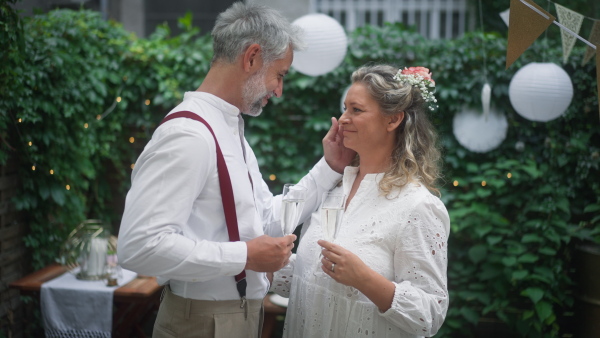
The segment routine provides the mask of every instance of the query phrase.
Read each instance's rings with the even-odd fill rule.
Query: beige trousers
[[[223,301],[210,301],[187,299],[173,294],[168,286],[165,286],[164,292],[153,331],[152,338],[190,338],[194,337],[227,338],[257,338],[261,336],[263,317],[263,300],[248,300],[246,305],[247,309],[247,319],[245,309],[240,308],[241,300]]]

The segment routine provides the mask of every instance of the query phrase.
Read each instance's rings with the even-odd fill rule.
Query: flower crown
[[[431,76],[429,69],[424,67],[412,67],[406,68],[400,69],[394,77],[394,79],[402,83],[410,84],[419,88],[424,101],[429,102],[437,103],[437,100],[434,95],[435,87],[435,83]],[[438,106],[430,103],[429,108],[431,110],[433,110]],[[428,88],[434,88],[431,92]]]

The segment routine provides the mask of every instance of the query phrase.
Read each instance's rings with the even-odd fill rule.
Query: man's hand
[[[331,128],[323,139],[324,156],[327,163],[333,170],[339,173],[343,173],[344,168],[351,163],[351,161],[355,158],[356,154],[353,150],[346,148],[343,144],[343,134],[342,129],[335,117],[331,118],[332,123]]]
[[[247,261],[245,269],[260,272],[274,272],[279,270],[287,264],[292,253],[291,251],[294,246],[294,242],[297,236],[292,234],[284,237],[278,237],[276,238],[265,235],[258,237],[247,242]]]

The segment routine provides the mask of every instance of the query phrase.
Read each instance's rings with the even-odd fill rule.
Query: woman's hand
[[[356,288],[374,303],[382,313],[390,309],[394,297],[395,289],[395,284],[367,266],[358,256],[338,245],[320,239],[318,243],[323,249],[322,268],[324,272],[336,281],[342,284]]]
[[[341,127],[335,117],[331,117],[332,126],[322,141],[324,152],[324,156],[327,163],[333,170],[339,173],[343,173],[345,167],[349,165],[356,156],[356,152],[343,146],[343,135]]]
[[[368,282],[370,276],[373,271],[368,267],[364,263],[360,258],[348,250],[340,246],[320,239],[317,243],[323,248],[322,252],[323,256],[322,261],[322,270],[332,278],[342,284],[360,289],[362,285]],[[332,272],[333,263],[335,265]]]

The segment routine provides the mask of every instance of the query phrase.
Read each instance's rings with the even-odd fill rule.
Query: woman
[[[428,69],[421,67],[399,70],[390,66],[378,65],[361,67],[353,73],[351,86],[345,100],[345,111],[339,120],[343,133],[343,145],[357,152],[356,167],[346,167],[342,181],[334,190],[347,195],[346,208],[334,243],[323,241],[319,209],[305,224],[297,254],[289,265],[275,274],[272,290],[290,298],[284,329],[284,337],[418,337],[434,335],[442,325],[448,306],[446,278],[449,217],[443,203],[430,192],[439,193],[434,185],[439,173],[440,152],[436,145],[436,134],[426,115],[427,111],[436,101],[431,90],[434,84]],[[328,275],[314,274],[319,269]]]

